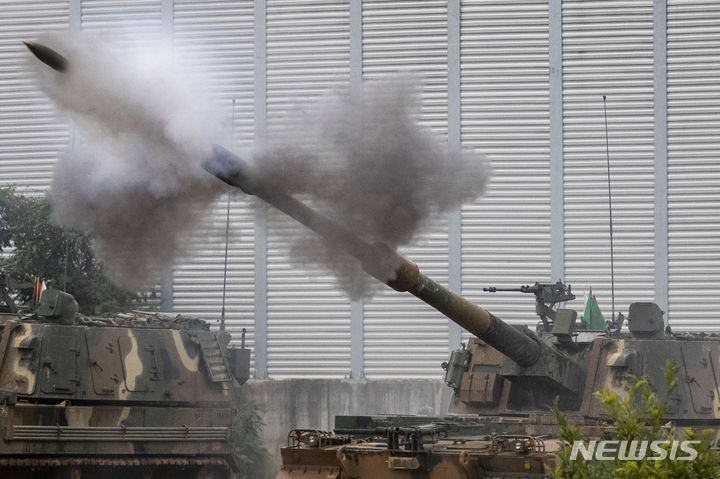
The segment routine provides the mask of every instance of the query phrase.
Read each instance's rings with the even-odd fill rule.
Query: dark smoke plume
[[[477,198],[483,192],[490,168],[482,155],[464,151],[452,152],[432,134],[418,125],[417,118],[420,109],[419,86],[410,79],[397,77],[369,83],[361,90],[344,90],[333,92],[314,104],[296,111],[272,134],[268,151],[256,160],[256,167],[263,181],[270,185],[310,199],[313,205],[368,242],[383,242],[394,248],[414,243],[419,233],[427,230],[431,222],[452,209]],[[291,255],[304,264],[321,263],[335,271],[342,287],[354,298],[373,291],[374,281],[361,271],[358,263],[342,253],[343,245],[329,245],[309,235],[296,242]]]

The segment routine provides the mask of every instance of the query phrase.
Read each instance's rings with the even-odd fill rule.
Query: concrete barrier
[[[421,414],[434,415],[443,415],[447,413],[447,408],[452,394],[450,388],[446,387],[441,379],[340,380],[320,379],[285,379],[281,380],[251,380],[242,387],[242,397],[259,403],[265,406],[263,436],[263,442],[269,453],[269,477],[273,477],[280,467],[280,448],[286,445],[288,432],[293,428],[314,428],[329,431],[333,429],[335,415]]]

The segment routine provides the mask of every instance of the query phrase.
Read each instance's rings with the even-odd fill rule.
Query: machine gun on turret
[[[500,292],[518,292],[530,294],[534,294],[536,299],[536,314],[541,318],[543,325],[545,331],[550,331],[556,316],[556,310],[554,307],[558,304],[577,299],[571,290],[571,285],[566,285],[560,280],[555,283],[542,283],[536,282],[533,286],[525,285],[518,288],[507,288],[489,287],[483,288],[483,291],[491,293]]]

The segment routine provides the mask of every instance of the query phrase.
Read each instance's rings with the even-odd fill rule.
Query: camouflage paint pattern
[[[227,383],[213,384],[203,368],[199,338],[214,340],[216,349],[220,348],[213,331],[204,331],[117,327],[106,327],[33,323],[20,320],[13,320],[6,323],[0,345],[0,388],[12,390],[25,397],[39,399],[81,399],[85,401],[125,401],[150,403],[189,403],[204,405],[229,401],[230,389]]]
[[[602,431],[603,411],[592,392],[604,388],[624,396],[623,379],[630,376],[645,377],[662,398],[665,387],[663,370],[667,360],[679,367],[678,388],[670,399],[669,417],[678,425],[711,426],[720,418],[720,338],[697,336],[676,337],[666,333],[661,309],[653,303],[631,303],[627,320],[629,332],[621,332],[623,322],[614,318],[605,332],[575,332],[577,312],[565,309],[550,310],[536,287],[537,309],[544,325],[535,333],[524,327],[516,328],[422,274],[417,266],[382,243],[371,244],[284,192],[253,181],[245,161],[221,147],[215,147],[213,156],[202,166],[221,180],[269,203],[361,262],[364,271],[396,290],[413,294],[477,337],[466,351],[454,354],[444,366],[447,382],[455,391],[450,411],[490,418],[490,423],[504,429],[517,426],[516,438],[492,436],[478,442],[472,437],[457,436],[451,443],[444,442],[446,425],[418,424],[414,418],[389,426],[338,431],[334,434],[308,430],[291,432],[289,446],[283,450],[283,467],[278,479],[299,478],[419,478],[540,477],[552,472],[543,466],[553,458],[536,434],[557,436],[557,424],[547,419],[549,406],[556,397],[560,408],[576,418],[591,436]],[[518,450],[504,450],[505,441],[515,441]],[[547,312],[554,320],[551,329]]]
[[[569,421],[580,426],[583,437],[600,438],[608,431],[604,406],[593,393],[604,388],[621,397],[628,397],[624,382],[631,377],[647,378],[654,392],[661,398],[667,395],[664,371],[667,360],[677,367],[677,389],[668,397],[668,418],[681,432],[686,428],[715,430],[715,442],[720,438],[720,335],[665,332],[663,323],[639,316],[630,318],[630,330],[609,330],[602,332],[579,331],[576,335],[545,332],[541,325],[533,336],[542,342],[542,350],[554,350],[554,354],[529,367],[522,367],[479,338],[472,339],[466,351],[456,352],[453,360],[461,363],[445,367],[454,392],[450,410],[454,415],[436,418],[419,416],[337,417],[334,433],[326,433],[322,441],[292,440],[282,452],[283,465],[277,479],[316,478],[459,479],[489,477],[517,478],[546,477],[551,475],[561,429],[547,409],[556,395]],[[543,438],[544,447],[530,450],[503,449],[496,446],[498,438],[505,437]],[[575,387],[552,387],[568,383],[566,373],[557,369],[563,365],[552,358],[566,358],[580,374]],[[387,431],[406,432],[397,448]],[[430,431],[419,446],[414,440],[423,430]]]
[[[230,440],[234,415],[232,393],[233,384],[245,382],[249,371],[249,350],[229,347],[228,333],[211,331],[206,323],[196,319],[138,313],[107,318],[77,317],[71,325],[38,315],[22,316],[8,314],[0,316],[0,477],[129,477],[136,473],[144,477],[205,478],[227,478],[235,467]]]

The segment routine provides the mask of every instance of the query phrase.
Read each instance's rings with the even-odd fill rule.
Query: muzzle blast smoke
[[[52,186],[53,218],[59,223],[94,235],[96,253],[118,285],[138,288],[162,268],[169,266],[182,251],[179,238],[196,237],[197,204],[208,208],[220,192],[216,180],[203,171],[203,166],[221,179],[259,197],[319,234],[324,241],[303,232],[293,233],[289,259],[300,266],[321,265],[332,271],[340,287],[354,299],[375,291],[377,286],[363,271],[382,281],[409,291],[415,282],[411,273],[418,270],[394,251],[417,240],[418,233],[440,222],[446,213],[480,196],[488,179],[488,166],[483,156],[467,151],[452,151],[416,121],[420,103],[418,84],[399,77],[366,83],[360,88],[333,90],[305,109],[287,110],[282,119],[272,120],[266,147],[252,154],[252,164],[245,165],[229,151],[210,145],[224,143],[212,126],[219,115],[205,111],[205,104],[181,82],[185,77],[153,49],[141,56],[108,43],[106,39],[80,36],[49,36],[51,48],[42,43],[26,42],[33,54],[51,69],[34,65],[41,86],[62,111],[69,114],[83,133],[83,142],[58,161]],[[269,229],[280,227],[282,216],[273,216]],[[397,273],[408,269],[410,276]]]
[[[212,158],[203,163],[203,168],[228,184],[242,189],[245,193],[255,195],[315,232],[328,242],[340,248],[346,253],[358,259],[367,273],[396,290],[410,293],[436,309],[468,331],[483,339],[523,366],[530,366],[540,359],[541,349],[538,341],[498,319],[487,311],[445,288],[420,272],[416,264],[404,258],[383,243],[369,244],[340,225],[310,208],[291,196],[274,188],[268,188],[252,176],[244,161],[224,148],[215,146]]]

